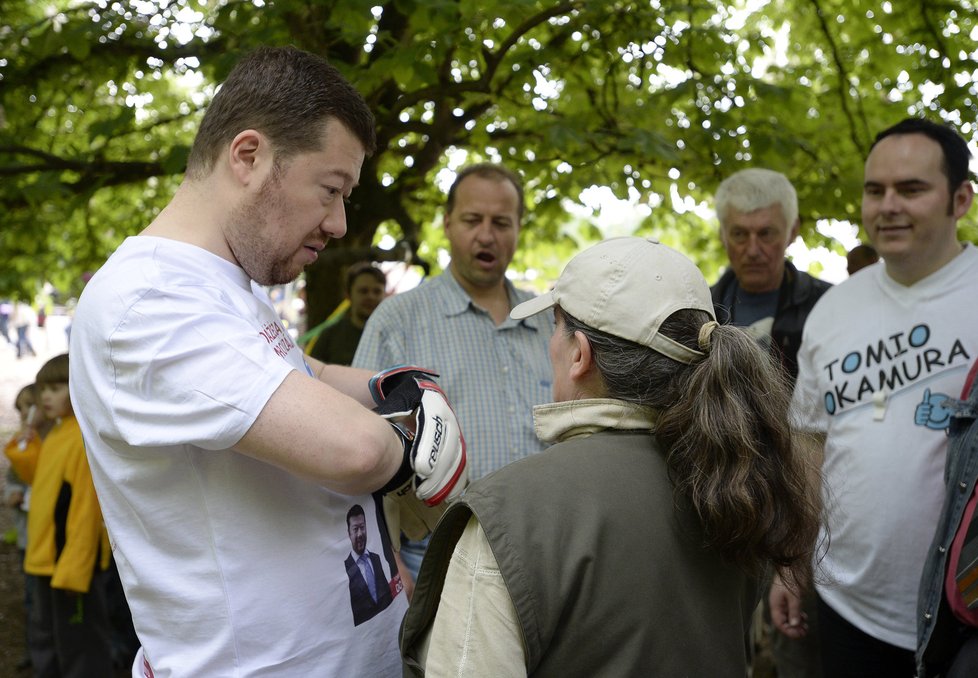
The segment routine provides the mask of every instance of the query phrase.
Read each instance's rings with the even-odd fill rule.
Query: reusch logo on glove
[[[435,464],[441,444],[444,431],[444,423],[442,417],[439,415],[434,415],[434,423],[435,427],[431,449],[429,455],[429,465],[433,468]]]

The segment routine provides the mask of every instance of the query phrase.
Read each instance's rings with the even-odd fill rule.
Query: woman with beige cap
[[[603,241],[572,258],[551,292],[513,308],[512,317],[521,318],[553,308],[557,325],[550,344],[554,402],[533,409],[537,435],[554,446],[475,482],[446,513],[433,535],[402,630],[401,646],[407,675],[483,677],[531,676],[644,677],[651,676],[744,677],[747,669],[745,637],[766,576],[775,568],[796,581],[809,578],[820,513],[819,493],[788,426],[789,391],[776,365],[741,328],[716,324],[709,288],[698,269],[685,256],[653,240],[629,237]]]

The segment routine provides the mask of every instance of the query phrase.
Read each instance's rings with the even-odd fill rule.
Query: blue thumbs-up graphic
[[[943,405],[950,398],[945,394],[932,394],[929,388],[924,391],[923,401],[915,408],[915,425],[924,426],[933,430],[944,430],[948,426],[952,411]]]

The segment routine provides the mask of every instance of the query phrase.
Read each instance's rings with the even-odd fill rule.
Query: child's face
[[[68,385],[67,383],[51,383],[40,386],[40,401],[42,409],[46,418],[53,419],[64,417],[72,414],[73,412],[70,400]]]
[[[16,408],[20,416],[21,425],[24,426],[28,424],[28,415],[29,417],[31,407],[35,404],[34,401],[33,396],[25,393],[18,398],[16,402]]]

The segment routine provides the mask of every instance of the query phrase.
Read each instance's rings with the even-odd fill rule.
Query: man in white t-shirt
[[[971,207],[974,192],[968,176],[969,151],[965,142],[952,128],[920,119],[908,119],[878,134],[866,161],[862,210],[863,227],[885,263],[865,268],[824,294],[809,316],[804,329],[793,405],[799,427],[821,440],[824,451],[822,466],[828,547],[821,565],[823,576],[816,586],[823,666],[826,677],[909,678],[915,674],[916,600],[922,568],[942,505],[949,410],[942,405],[961,392],[969,367],[978,353],[978,317],[969,311],[978,295],[978,249],[958,241],[956,225]],[[771,592],[772,622],[786,632],[799,623],[797,600],[777,582]]]
[[[217,92],[203,119],[188,160],[186,177],[169,204],[140,235],[128,238],[89,282],[79,302],[72,329],[70,386],[99,498],[141,646],[133,668],[133,676],[400,676],[396,633],[406,607],[382,509],[384,492],[408,488],[400,501],[412,501],[411,482],[429,506],[455,494],[464,483],[464,449],[452,411],[431,382],[402,370],[371,381],[371,373],[307,360],[285,331],[263,287],[293,281],[329,242],[346,234],[344,202],[357,184],[364,157],[375,148],[374,120],[362,97],[322,58],[291,48],[261,48],[242,58]],[[363,532],[377,535],[376,578],[390,599],[368,619],[354,619],[344,561],[350,549],[345,515],[352,504],[360,506]],[[376,400],[385,419],[369,409]]]

